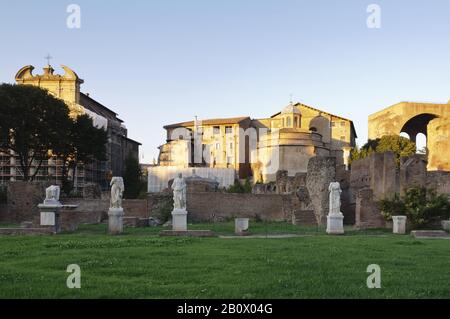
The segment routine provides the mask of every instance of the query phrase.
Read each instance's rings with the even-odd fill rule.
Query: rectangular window
[[[341,136],[340,138],[341,140],[345,140],[346,139],[345,136]]]
[[[220,133],[220,126],[214,126],[213,129],[213,134],[215,135],[219,135]]]
[[[225,129],[225,133],[228,134],[233,134],[233,127],[231,126],[226,126]]]
[[[345,122],[343,120],[341,123],[341,127],[345,127]]]
[[[335,127],[336,125],[336,123],[335,122],[331,122],[331,127]]]

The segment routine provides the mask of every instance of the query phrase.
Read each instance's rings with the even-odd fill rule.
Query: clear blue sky
[[[16,71],[24,65],[33,64],[39,73],[46,62],[43,57],[49,52],[53,57],[52,65],[64,64],[74,69],[85,81],[82,91],[115,110],[126,123],[130,137],[142,142],[143,162],[150,162],[158,155],[157,146],[164,142],[163,125],[192,119],[196,114],[201,118],[228,117],[248,115],[254,118],[271,116],[288,103],[292,92],[295,100],[354,120],[361,145],[367,140],[367,115],[399,101],[421,101],[444,102],[450,99],[450,0],[421,1],[403,0],[376,1],[354,0],[314,0],[304,1],[282,0],[237,0],[83,1],[1,1],[0,5],[0,82],[13,82]],[[81,6],[81,29],[68,29],[66,8],[71,2]],[[381,29],[367,29],[367,6],[372,3],[381,5]]]

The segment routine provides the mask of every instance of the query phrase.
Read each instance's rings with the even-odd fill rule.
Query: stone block
[[[249,218],[236,218],[235,221],[235,234],[238,235],[242,236],[244,235],[248,235],[249,233],[248,228],[249,230]]]
[[[393,222],[393,233],[396,234],[406,234],[406,227],[407,217],[405,216],[392,216]]]
[[[344,234],[344,230],[343,223],[344,218],[343,214],[332,214],[327,216],[327,228],[326,232],[331,235],[339,235]]]
[[[123,231],[123,219],[124,213],[123,208],[110,208],[108,212],[109,219],[108,220],[108,230],[109,234],[113,235],[117,235],[122,233]]]
[[[172,212],[172,230],[175,231],[187,231],[187,211],[183,209],[174,209]]]

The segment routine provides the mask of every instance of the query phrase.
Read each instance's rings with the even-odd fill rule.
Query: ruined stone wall
[[[356,208],[355,217],[355,226],[360,229],[371,228],[381,228],[386,227],[386,222],[380,212],[377,204],[374,200],[373,192],[370,188],[366,188],[358,191],[356,195],[356,203],[355,210]]]
[[[313,205],[317,223],[320,225],[326,224],[326,217],[329,211],[329,194],[328,188],[330,183],[336,180],[336,157],[314,157],[309,160],[306,180],[306,184],[312,204]]]
[[[427,178],[426,185],[428,188],[432,188],[436,190],[438,194],[446,194],[450,196],[450,172],[434,171],[430,172],[427,172]]]
[[[427,164],[426,155],[414,154],[416,155],[401,158],[400,162],[399,187],[396,191],[403,195],[408,188],[415,187],[422,187],[426,186],[427,182]]]
[[[47,182],[26,182],[19,181],[15,182],[11,182],[7,184],[7,209],[3,211],[1,219],[5,222],[10,222],[19,223],[25,221],[32,221],[34,216],[38,215],[38,210],[37,205],[45,200],[45,189],[51,184]]]

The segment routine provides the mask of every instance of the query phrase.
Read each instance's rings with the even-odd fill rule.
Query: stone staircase
[[[317,222],[315,216],[314,211],[310,210],[295,210],[292,216],[292,223],[293,225],[306,226],[316,226]]]

